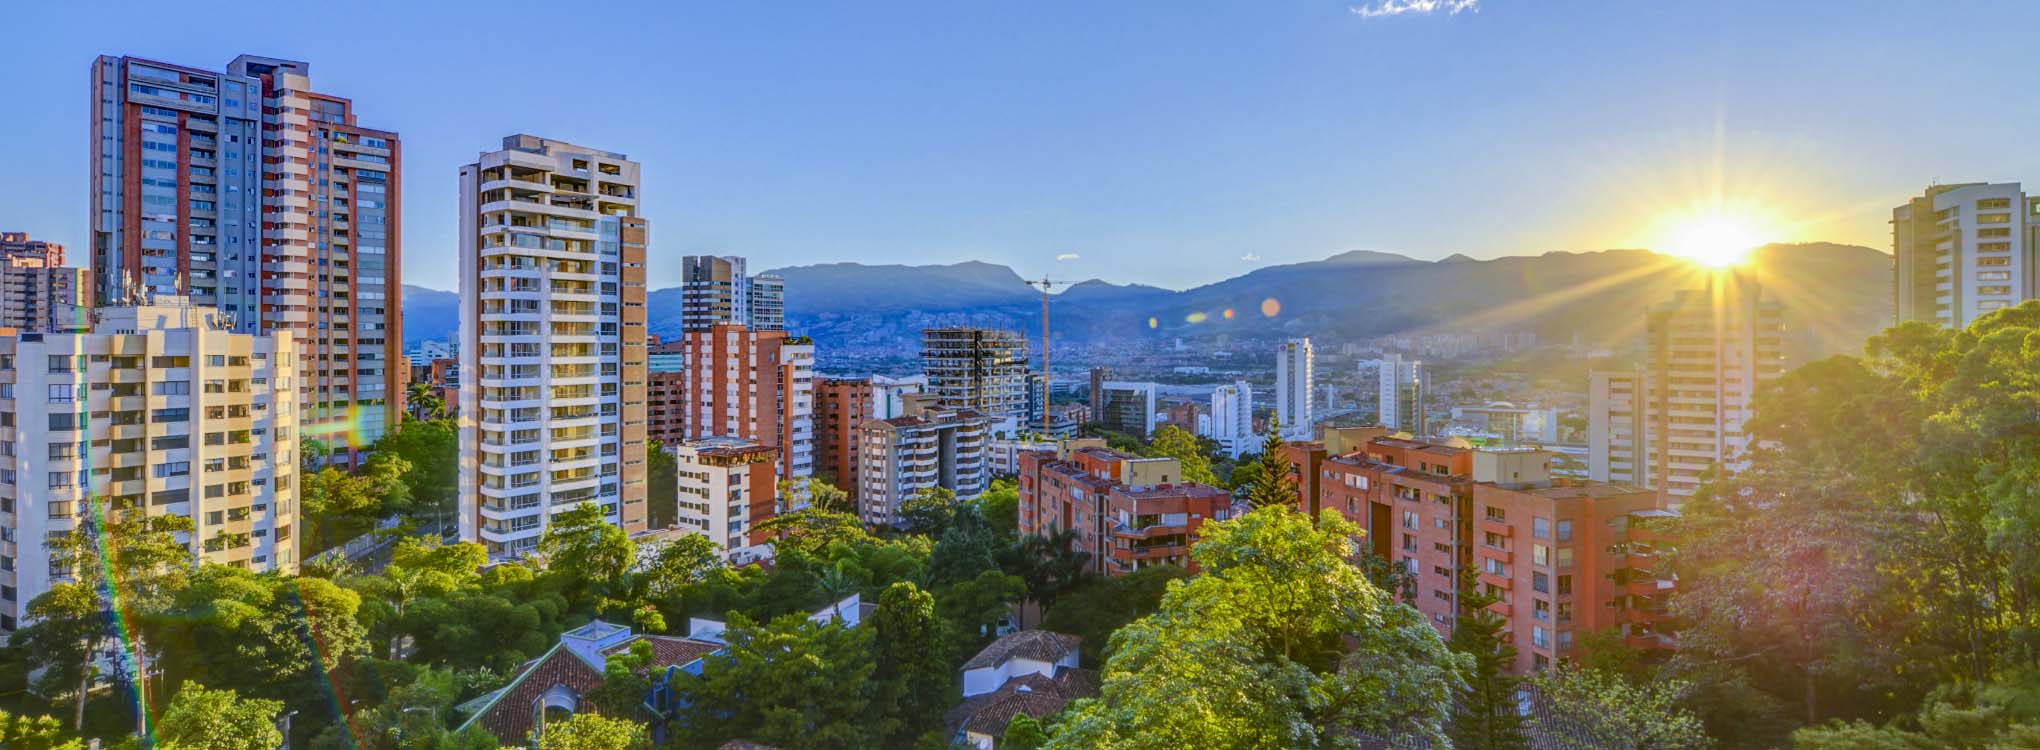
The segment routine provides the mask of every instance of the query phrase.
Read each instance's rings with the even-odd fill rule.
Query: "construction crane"
[[[1042,330],[1041,343],[1041,356],[1043,381],[1041,399],[1042,410],[1041,419],[1041,431],[1044,438],[1049,436],[1051,380],[1049,362],[1050,329],[1049,320],[1049,301],[1051,289],[1056,286],[1064,286],[1078,282],[1051,279],[1046,277],[1038,280],[1032,280],[1024,282],[1040,289],[1042,310],[1041,317]]]

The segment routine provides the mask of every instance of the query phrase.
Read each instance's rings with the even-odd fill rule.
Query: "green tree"
[[[1562,664],[1532,679],[1537,710],[1533,722],[1543,735],[1567,750],[1700,750],[1712,744],[1699,719],[1679,705],[1687,686],[1676,681],[1634,685],[1614,676]]]
[[[980,494],[975,502],[979,515],[983,517],[995,535],[1002,539],[1011,540],[1018,536],[1018,505],[1019,499],[1017,486],[1012,479],[994,479],[985,491]]]
[[[973,579],[954,584],[937,592],[937,610],[949,627],[955,639],[956,652],[959,658],[976,651],[993,638],[998,624],[1012,612],[1012,605],[1025,596],[1025,583],[1021,578],[995,570],[986,570]]]
[[[1077,550],[1074,530],[1058,530],[1052,536],[1028,535],[1021,537],[999,557],[999,568],[1018,576],[1025,585],[1026,598],[1045,610],[1052,610],[1063,594],[1080,588],[1092,578],[1093,562],[1090,554]]]
[[[640,564],[633,576],[642,581],[645,596],[655,599],[663,599],[672,595],[684,587],[699,581],[711,571],[723,567],[724,563],[717,547],[707,537],[694,534],[685,534],[661,543],[649,560]]]
[[[420,381],[411,383],[406,390],[405,401],[409,415],[416,419],[425,420],[436,420],[447,416],[445,402],[433,392],[433,383]]]
[[[191,533],[195,528],[190,518],[171,515],[148,516],[90,501],[79,527],[46,542],[53,559],[52,572],[69,571],[76,581],[57,584],[28,604],[29,622],[12,639],[26,657],[29,669],[42,670],[36,682],[40,693],[71,696],[74,703],[73,728],[82,729],[95,667],[93,655],[106,650],[118,635],[112,630],[114,621],[143,622],[162,608],[186,586],[191,563],[191,552],[176,536]],[[128,633],[119,658],[129,663],[153,644],[153,633],[143,626]]]
[[[902,503],[896,511],[894,524],[901,530],[936,538],[940,537],[953,525],[958,509],[962,506],[953,490],[938,486],[931,486],[918,491]]]
[[[538,738],[537,750],[651,750],[650,738],[643,725],[631,721],[613,718],[591,713],[581,713],[560,722],[549,724]]]
[[[839,542],[852,545],[870,543],[876,541],[865,530],[861,521],[855,516],[839,512],[815,509],[808,509],[779,515],[755,526],[758,531],[771,534],[775,541],[775,551],[782,554],[789,550],[797,550],[811,555]]]
[[[676,687],[682,704],[680,725],[686,727],[681,746],[708,750],[740,736],[767,745],[825,750],[882,747],[882,722],[873,721],[879,687],[874,678],[876,668],[872,647],[873,629],[814,622],[799,614],[785,615],[763,625],[734,612],[725,635],[727,650],[704,660],[700,678],[683,681]]]
[[[853,513],[857,510],[849,501],[848,493],[822,477],[812,477],[805,479],[782,479],[778,484],[778,489],[788,508],[809,509],[838,513]]]
[[[676,526],[678,519],[678,469],[677,458],[666,447],[662,441],[652,440],[648,446],[647,500],[648,504],[647,522],[652,529],[664,529]],[[783,496],[787,482],[781,481],[780,486]]]
[[[279,701],[242,698],[233,689],[210,689],[200,684],[190,683],[179,689],[158,723],[157,736],[164,750],[273,750],[281,744],[282,736],[274,722],[284,706]]]
[[[1147,456],[1175,458],[1182,467],[1182,480],[1216,486],[1218,482],[1211,469],[1210,460],[1196,436],[1181,427],[1172,424],[1162,426],[1155,431],[1145,452]]]
[[[1315,524],[1289,507],[1277,506],[1202,526],[1205,537],[1192,551],[1204,574],[1170,586],[1157,613],[1133,622],[1114,635],[1100,699],[1081,701],[1066,712],[1049,748],[1310,748],[1342,746],[1354,731],[1371,733],[1397,743],[1421,739],[1442,744],[1452,694],[1458,690],[1467,659],[1449,651],[1422,615],[1375,589],[1345,557],[1361,530],[1331,513]]]
[[[11,714],[4,710],[0,710],[0,746],[13,750],[80,750],[84,745],[79,740],[67,738],[60,723],[55,719],[47,716],[35,717]]]
[[[1048,742],[1048,736],[1041,723],[1028,714],[1020,713],[1014,715],[1006,728],[998,745],[1002,750],[1039,750]]]
[[[1251,483],[1246,486],[1246,498],[1251,506],[1257,509],[1276,506],[1296,508],[1300,506],[1301,497],[1297,484],[1283,455],[1284,442],[1281,436],[1279,422],[1271,420],[1268,434],[1264,440],[1261,452],[1255,462],[1258,467],[1250,473]]]
[[[1501,600],[1482,589],[1472,568],[1462,573],[1459,583],[1459,608],[1448,644],[1452,651],[1471,657],[1471,667],[1466,673],[1466,684],[1455,703],[1450,735],[1456,750],[1524,750],[1529,746],[1523,731],[1524,721],[1518,710],[1516,696],[1521,681],[1510,674],[1518,652],[1500,635],[1507,622],[1490,608]]]
[[[231,687],[246,697],[281,700],[306,710],[322,706],[325,677],[344,661],[366,653],[366,631],[358,619],[361,595],[325,579],[252,572],[242,568],[208,565],[193,575],[189,586],[178,592],[172,603],[144,624],[156,635],[152,644],[157,655],[152,665],[165,676],[165,684],[196,683]]]
[[[654,657],[653,646],[645,640],[632,641],[630,648],[608,655],[605,660],[603,682],[589,693],[589,702],[599,711],[611,717],[636,721],[645,714],[643,707],[653,684],[652,666]]]
[[[388,513],[408,509],[410,505],[410,489],[401,479],[411,468],[409,463],[398,455],[378,453],[365,462],[359,474],[349,474],[332,465],[300,475],[300,507],[305,533],[305,553],[310,554],[330,548],[371,530]]]
[[[912,737],[940,728],[944,710],[952,703],[954,673],[944,651],[929,646],[944,641],[943,623],[937,616],[934,597],[909,582],[896,582],[884,590],[868,626],[873,628],[876,653],[876,675],[886,693],[879,704],[890,706],[897,723],[887,746],[908,745]]]
[[[1157,611],[1170,582],[1189,578],[1189,573],[1182,566],[1158,565],[1141,568],[1123,576],[1095,578],[1057,599],[1055,605],[1047,611],[1042,627],[1048,630],[1080,636],[1084,663],[1101,664],[1111,635],[1127,624]]]
[[[437,529],[451,523],[455,512],[458,477],[458,426],[452,419],[437,418],[429,420],[405,420],[397,429],[387,433],[373,445],[374,455],[387,455],[402,459],[404,468],[398,475],[408,493],[409,501],[405,508],[394,508],[385,503],[385,510],[391,512],[401,511],[416,524],[430,523]]]
[[[608,593],[614,582],[619,581],[636,561],[635,545],[622,529],[607,520],[601,506],[592,502],[585,502],[554,516],[541,535],[536,550],[544,558],[547,576],[558,581],[569,600],[577,609],[590,604],[601,604],[595,600]]]

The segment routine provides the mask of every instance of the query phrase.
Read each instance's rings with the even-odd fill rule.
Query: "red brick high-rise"
[[[814,450],[817,474],[827,476],[833,485],[847,492],[850,500],[855,501],[858,488],[858,445],[859,429],[864,422],[875,417],[873,408],[874,386],[869,378],[820,378],[815,381],[814,432]]]

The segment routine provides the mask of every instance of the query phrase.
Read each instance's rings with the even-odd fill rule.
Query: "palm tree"
[[[427,382],[415,382],[410,384],[406,396],[407,401],[412,407],[413,415],[425,420],[438,419],[445,415],[445,402],[434,393],[432,384]]]
[[[1062,595],[1078,588],[1090,578],[1093,572],[1091,554],[1075,549],[1076,534],[1070,530],[1059,530],[1051,536],[1027,535],[1021,537],[1007,552],[1005,569],[1013,571],[1025,582],[1028,599],[1045,611]]]
[[[860,586],[859,581],[846,574],[840,562],[834,566],[823,570],[816,578],[816,589],[828,598],[834,620],[841,621],[842,617],[841,604],[845,599],[859,590]]]

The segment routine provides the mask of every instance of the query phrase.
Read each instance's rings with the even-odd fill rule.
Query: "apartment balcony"
[[[1478,575],[1478,581],[1483,584],[1492,586],[1504,590],[1509,590],[1513,589],[1513,579],[1482,570]]]
[[[1513,555],[1512,551],[1505,549],[1493,547],[1483,544],[1476,547],[1477,556],[1496,560],[1505,565],[1511,564]]]
[[[1513,537],[1514,527],[1504,521],[1482,517],[1477,523],[1476,532],[1493,533],[1505,538]]]

